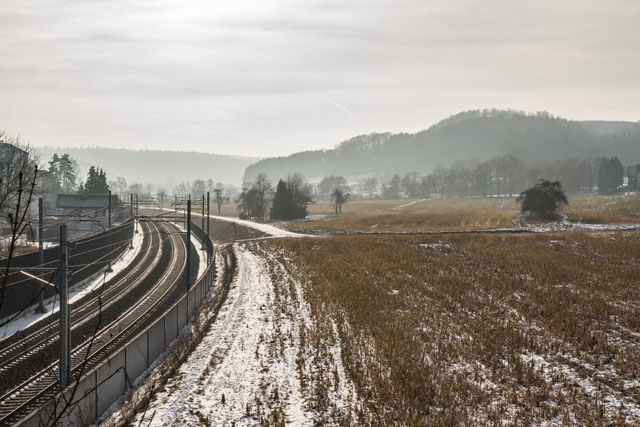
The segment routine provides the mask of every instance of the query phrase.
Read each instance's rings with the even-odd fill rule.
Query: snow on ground
[[[310,237],[306,234],[297,233],[285,230],[277,227],[273,225],[244,220],[237,218],[218,216],[212,216],[213,219],[226,221],[233,222],[246,227],[252,228],[277,238],[288,237]]]
[[[113,272],[109,273],[100,272],[94,275],[82,284],[76,285],[69,293],[70,303],[73,303],[88,294],[99,288],[104,284],[113,278],[130,264],[140,252],[144,237],[142,233],[136,233],[133,238],[133,249],[126,249],[112,264],[112,268]],[[0,328],[0,339],[4,339],[26,328],[39,321],[45,317],[58,312],[59,308],[59,302],[58,298],[53,298],[45,305],[46,313],[38,313],[32,308],[6,325]]]
[[[198,254],[199,260],[198,270],[196,278],[199,279],[204,273],[206,269],[207,265],[207,255],[206,248],[202,245],[202,241],[194,235],[191,236],[191,241],[196,249]]]
[[[395,210],[400,210],[404,208],[412,206],[422,202],[426,200],[427,199],[418,199],[420,200],[416,200],[403,204],[399,205],[391,209],[392,210],[397,211]]]
[[[295,300],[300,304],[286,304],[286,316],[282,311],[282,300],[276,292],[265,260],[242,246],[235,245],[238,271],[225,302],[206,336],[166,386],[155,394],[144,415],[140,413],[134,423],[149,425],[256,425],[267,419],[274,424],[280,422],[298,426],[314,425],[316,415],[306,408],[306,398],[301,390],[297,360],[300,343],[298,331],[307,316],[301,294]]]
[[[551,384],[555,376],[562,376],[570,384],[575,387],[579,387],[584,393],[593,399],[601,402],[605,411],[610,412],[612,416],[621,408],[625,409],[627,423],[634,424],[640,417],[640,406],[633,397],[633,389],[637,388],[637,384],[630,382],[623,381],[616,375],[615,370],[590,365],[574,357],[569,356],[565,358],[575,363],[575,368],[561,361],[562,357],[553,358],[547,355],[541,355],[533,353],[521,354],[523,361],[530,363],[541,371],[546,381]],[[606,385],[599,384],[592,380],[599,377],[612,379],[622,389],[616,390]],[[585,372],[592,372],[586,376]]]
[[[214,220],[219,220],[231,222],[247,227],[252,228],[270,235],[275,238],[290,237],[309,237],[308,235],[285,230],[274,225],[267,224],[246,220],[239,219],[239,218],[211,215],[210,218]],[[202,215],[192,210],[192,217],[196,216],[201,217]],[[163,211],[173,211],[168,208],[164,208]]]
[[[196,249],[199,259],[199,264],[197,273],[196,278],[199,279],[206,269],[207,263],[207,257],[206,248],[204,248],[201,240],[193,233],[191,235],[191,242]],[[183,232],[187,232],[182,223],[171,223]]]
[[[547,232],[570,231],[640,231],[640,224],[587,224],[579,222],[570,222],[567,215],[563,215],[561,220],[557,222],[552,222],[538,226],[530,227],[524,227],[535,232]]]
[[[238,259],[238,275],[229,292],[227,299],[210,331],[163,391],[158,393],[148,409],[146,414],[154,414],[150,425],[193,425],[201,423],[207,418],[212,425],[229,425],[234,422],[238,425],[255,423],[254,415],[265,392],[272,392],[276,388],[288,420],[296,425],[304,424],[305,419],[296,377],[295,348],[289,348],[282,357],[271,359],[261,357],[267,350],[266,337],[270,336],[273,329],[273,321],[270,305],[272,297],[271,283],[262,260],[244,249],[236,247]],[[142,418],[140,414],[135,422],[139,423]]]

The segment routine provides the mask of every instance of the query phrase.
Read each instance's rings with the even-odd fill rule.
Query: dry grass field
[[[624,195],[608,196],[586,195],[574,196],[570,197],[570,206],[565,210],[568,217],[571,221],[579,221],[584,223],[599,224],[615,224],[640,223],[640,196],[636,193],[628,193]]]
[[[450,199],[363,201],[353,201],[344,205],[342,215],[334,215],[330,202],[319,202],[310,207],[310,219],[286,224],[287,228],[294,231],[338,232],[361,231],[423,231],[500,228],[527,225],[540,222],[520,214],[519,206],[514,198],[460,198]],[[570,205],[560,213],[566,214],[570,221],[594,224],[621,224],[640,223],[640,198],[637,194],[609,196],[589,195],[569,196]]]
[[[322,405],[329,393],[339,387],[336,375],[322,371],[322,354],[338,335],[343,364],[356,389],[355,423],[375,425],[466,425],[512,423],[525,426],[531,423],[587,425],[640,424],[640,235],[636,232],[570,232],[523,235],[369,236],[345,236],[265,241],[259,247],[277,258],[301,284],[313,323],[300,333],[321,358],[307,378],[317,405]]]
[[[398,208],[404,201],[394,201],[395,208],[385,209],[380,208],[360,211],[354,210],[350,213],[345,209],[343,215],[330,215],[315,220],[291,223],[286,227],[295,231],[339,231],[343,232],[354,231],[416,231],[493,228],[508,227],[513,226],[513,219],[518,213],[514,201],[509,199],[500,200],[480,199],[476,200],[458,199],[432,199],[418,202],[414,205]],[[375,207],[375,202],[369,202],[368,206]]]

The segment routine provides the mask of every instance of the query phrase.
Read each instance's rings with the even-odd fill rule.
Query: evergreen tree
[[[62,188],[62,180],[60,168],[60,159],[58,155],[59,154],[53,154],[52,159],[48,162],[49,164],[49,172],[57,183],[58,187]]]
[[[284,181],[280,179],[277,186],[272,205],[270,216],[273,219],[292,219],[294,216],[294,205],[293,194]]]
[[[109,187],[107,183],[106,173],[101,169],[97,169],[92,165],[89,170],[87,180],[84,186],[84,190],[85,190],[87,194],[107,194],[109,191]]]
[[[61,177],[61,181],[62,187],[64,192],[70,192],[74,190],[76,186],[77,174],[77,162],[71,158],[69,154],[64,154],[60,157],[59,164],[59,169]]]
[[[61,190],[65,192],[70,192],[75,190],[76,186],[78,165],[76,161],[67,154],[63,154],[62,156],[58,156],[58,154],[54,154],[49,162],[49,171]]]
[[[312,202],[311,190],[311,186],[307,184],[301,174],[295,173],[289,175],[286,181],[281,179],[278,183],[275,195],[272,204],[270,216],[273,219],[293,219],[304,218],[307,213],[307,205]]]
[[[608,158],[601,158],[600,165],[597,176],[598,188],[599,193],[604,194],[609,194],[613,192],[622,184],[624,176],[624,169],[620,161],[617,157]]]

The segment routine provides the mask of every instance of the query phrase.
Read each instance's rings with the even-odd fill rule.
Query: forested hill
[[[640,123],[595,121],[580,122],[554,117],[547,113],[528,114],[514,111],[492,110],[482,110],[459,113],[440,122],[427,130],[412,134],[373,134],[356,137],[342,143],[332,150],[310,151],[296,153],[286,157],[262,159],[245,170],[244,181],[250,181],[259,173],[264,172],[275,179],[297,170],[309,178],[328,176],[332,174],[346,176],[374,173],[430,172],[436,165],[448,165],[457,160],[483,160],[498,155],[513,154],[528,162],[544,161],[567,157],[584,158],[602,156],[619,156],[625,165],[640,163]]]
[[[72,148],[36,147],[41,155],[41,163],[46,166],[46,161],[50,159],[54,153],[67,153],[79,163],[82,173],[86,174],[91,165],[97,166],[105,170],[109,179],[113,180],[119,176],[125,177],[128,182],[154,183],[170,187],[182,181],[192,181],[196,179],[213,179],[214,181],[238,185],[242,182],[242,174],[247,166],[259,159],[255,157],[239,157],[196,152],[167,151],[155,150],[135,150],[94,147]],[[81,180],[87,179],[83,174]]]

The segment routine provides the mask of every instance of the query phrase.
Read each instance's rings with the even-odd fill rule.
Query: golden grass
[[[601,425],[607,423],[640,423],[640,323],[640,234],[624,232],[597,233],[577,232],[563,234],[408,236],[343,236],[320,239],[293,239],[263,242],[259,245],[270,253],[281,253],[295,275],[301,280],[315,326],[306,332],[307,340],[319,342],[333,334],[328,328],[335,321],[341,344],[342,360],[362,402],[357,412],[357,423],[379,425],[462,425],[545,422],[553,424]]]
[[[483,229],[513,227],[516,223],[526,227],[529,222],[548,222],[534,220],[529,216],[522,218],[516,198],[459,198],[452,199],[403,200],[385,201],[356,201],[345,204],[342,215],[333,215],[331,209],[315,209],[313,212],[324,212],[324,217],[303,221],[290,223],[285,226],[293,231],[337,231],[341,232],[356,231],[425,231],[471,229]],[[588,195],[569,196],[570,205],[561,211],[572,221],[594,224],[621,224],[640,223],[640,196],[633,194],[610,196]]]
[[[370,212],[380,210],[388,210],[398,207],[397,206],[419,201],[416,199],[402,199],[400,200],[357,200],[351,201],[343,205],[342,210],[344,214]],[[308,206],[308,215],[327,215],[335,213],[335,204],[331,201],[318,201]]]
[[[477,199],[429,199],[421,201],[409,200],[353,202],[353,206],[349,210],[345,209],[350,203],[346,204],[342,215],[330,215],[316,220],[291,223],[287,227],[296,231],[414,231],[497,228],[513,226],[513,218],[518,214],[517,205],[514,199],[479,198]]]
[[[570,207],[564,210],[571,221],[579,221],[584,223],[601,224],[619,224],[640,223],[640,196],[636,193],[628,193],[621,195],[608,196],[590,195],[570,196]]]

